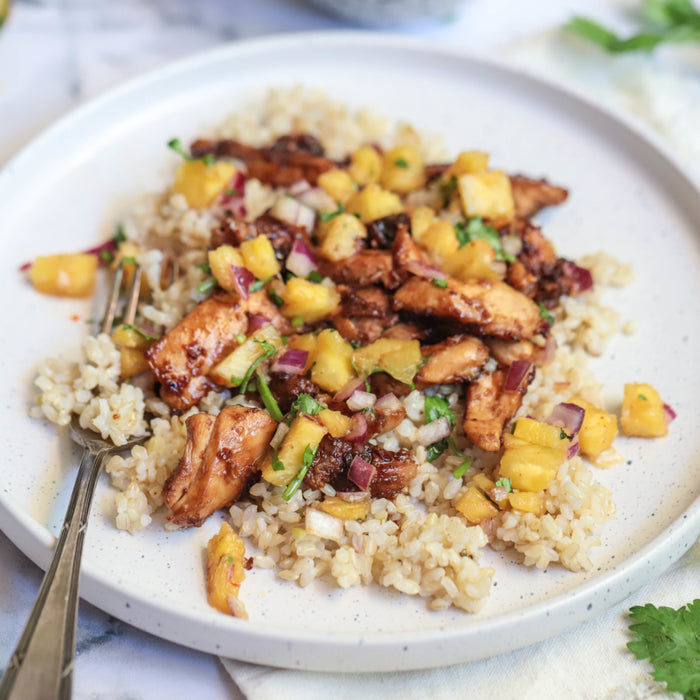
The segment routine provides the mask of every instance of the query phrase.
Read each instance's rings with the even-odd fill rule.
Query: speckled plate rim
[[[185,610],[175,611],[151,597],[117,586],[87,562],[83,569],[80,595],[100,608],[150,633],[208,652],[228,655],[246,661],[313,670],[402,670],[440,666],[491,656],[534,643],[594,617],[664,571],[694,543],[700,533],[700,499],[696,499],[677,519],[637,553],[576,588],[521,610],[475,623],[472,617],[468,625],[407,633],[321,634],[284,628],[258,629],[239,620],[222,617],[204,621]],[[313,32],[245,41],[187,58],[126,83],[68,114],[32,141],[0,171],[0,201],[9,201],[14,188],[21,188],[20,175],[24,166],[40,153],[60,152],[61,135],[91,125],[95,117],[139,93],[143,94],[183,72],[195,70],[212,62],[245,58],[251,60],[268,50],[289,51],[304,44],[322,48],[341,43],[358,47],[409,50],[446,57],[502,75],[516,76],[525,84],[556,99],[568,101],[601,119],[612,129],[636,136],[640,147],[649,149],[664,161],[700,198],[700,188],[654,132],[615,110],[602,109],[576,92],[497,63],[436,47],[414,39],[363,32]],[[49,531],[0,493],[0,527],[23,552],[44,569],[49,562],[53,538]]]

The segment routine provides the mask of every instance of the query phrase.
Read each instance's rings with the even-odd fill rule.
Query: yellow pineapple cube
[[[221,383],[230,386],[239,386],[253,363],[265,353],[265,344],[269,344],[278,351],[283,345],[282,337],[271,322],[258,330],[241,344],[212,369],[211,375]]]
[[[223,161],[218,161],[209,165],[202,160],[195,160],[183,161],[177,170],[172,188],[173,192],[184,195],[190,207],[199,208],[211,205],[227,186],[235,174],[237,170],[233,164]]]
[[[378,181],[381,175],[382,167],[382,159],[376,149],[371,146],[361,146],[352,153],[350,165],[348,169],[350,175],[355,182],[362,186]]]
[[[352,363],[353,349],[335,329],[325,329],[318,335],[316,348],[313,354],[313,364],[311,370],[311,379],[323,389],[330,392],[336,392],[356,376]]]
[[[320,421],[328,430],[332,438],[340,438],[347,434],[350,428],[351,419],[347,416],[339,412],[328,409],[324,409],[319,412],[318,417]]]
[[[265,235],[260,235],[253,239],[243,242],[240,247],[240,251],[244,262],[244,266],[251,271],[256,278],[260,280],[265,280],[277,274],[281,270],[280,265],[276,258],[274,249],[269,239]]]
[[[512,433],[504,433],[502,436],[502,442],[505,449],[519,447],[530,444],[532,444],[520,438],[516,438]]]
[[[343,520],[364,520],[368,515],[370,506],[369,502],[348,502],[344,501],[338,497],[326,497],[320,504],[320,509],[327,513]]]
[[[446,264],[449,265],[449,261],[456,255],[459,248],[459,242],[456,236],[452,222],[445,220],[438,220],[431,223],[421,236],[420,245],[427,253],[431,261],[436,265],[441,267]]]
[[[357,192],[358,188],[349,173],[345,170],[335,168],[322,173],[318,178],[318,184],[334,201],[339,202],[345,205],[350,198]]]
[[[34,288],[39,292],[50,295],[80,298],[90,296],[94,289],[98,260],[95,255],[87,254],[60,254],[48,256],[40,256],[35,259],[29,271],[29,278]]]
[[[305,372],[309,370],[313,364],[313,355],[314,355],[317,343],[317,336],[313,333],[307,333],[305,334],[293,335],[289,337],[287,344],[289,348],[304,350],[308,352],[307,363],[306,361]]]
[[[566,449],[560,449],[530,444],[519,447],[509,448],[504,452],[500,465],[500,476],[510,478],[513,488],[523,491],[539,491],[547,488],[556,475],[558,469],[564,462],[566,458]]]
[[[262,466],[262,477],[270,483],[279,486],[285,486],[297,475],[304,465],[304,454],[308,447],[314,451],[328,431],[326,427],[313,418],[304,414],[300,414],[292,422],[289,429],[277,451],[277,460],[272,449],[264,459]]]
[[[476,473],[473,478],[473,481],[475,485],[485,492],[495,488],[496,484],[489,478],[485,474],[481,473]]]
[[[477,216],[485,218],[512,218],[514,214],[514,202],[510,180],[503,171],[489,171],[485,172],[466,174],[458,177],[458,188],[464,213],[468,217]]]
[[[418,206],[411,211],[410,219],[411,235],[417,243],[422,244],[423,235],[435,220],[436,216],[434,211],[431,207],[425,206]]]
[[[348,213],[358,215],[360,219],[364,224],[386,216],[403,212],[404,208],[403,204],[397,194],[381,188],[378,184],[372,183],[354,195],[348,202],[347,207]]]
[[[668,432],[668,428],[664,410],[664,403],[654,387],[645,383],[630,383],[625,385],[620,423],[623,431],[627,436],[636,437],[652,438],[665,436]]]
[[[221,526],[219,532],[209,540],[206,550],[207,598],[209,605],[226,614],[233,614],[228,600],[231,596],[238,598],[240,587],[245,577],[244,559],[245,555],[245,543],[233,530],[228,523],[224,522]],[[240,603],[236,615],[245,617],[244,609]]]
[[[357,241],[367,237],[367,232],[363,223],[356,217],[350,214],[340,214],[329,221],[325,229],[323,239],[318,251],[327,259],[333,261],[339,261],[352,256],[357,252]]]
[[[476,486],[470,486],[464,494],[454,504],[455,508],[472,524],[478,524],[485,520],[493,517],[498,514],[499,510]]]
[[[362,375],[367,375],[376,370],[380,370],[386,372],[398,380],[410,385],[418,368],[423,360],[420,350],[420,344],[417,340],[381,338],[370,345],[356,349],[353,354],[353,359],[358,372]]]
[[[570,441],[565,432],[561,427],[549,424],[525,417],[517,418],[513,431],[513,435],[531,444],[560,449],[567,449]]]
[[[235,287],[233,272],[233,267],[246,267],[240,251],[228,244],[224,244],[215,249],[208,252],[208,260],[212,274],[223,289],[227,291],[233,291]]]
[[[475,239],[465,245],[443,263],[443,269],[455,279],[466,280],[473,278],[490,279],[499,279],[500,275],[491,265],[495,260],[495,250],[485,239]]]
[[[444,177],[447,179],[452,176],[458,177],[467,174],[485,172],[488,168],[489,154],[481,151],[466,151],[460,153],[454,162],[447,171]]]
[[[618,425],[616,416],[601,409],[581,397],[577,396],[570,399],[569,402],[583,408],[585,412],[582,426],[578,436],[581,452],[589,456],[595,457],[611,447],[618,433]]]
[[[286,284],[283,296],[285,302],[281,310],[286,317],[292,319],[300,318],[304,323],[313,323],[329,315],[336,309],[340,302],[340,296],[335,287],[322,284],[317,284],[301,278],[292,278]]]
[[[507,498],[510,505],[514,510],[525,512],[533,513],[537,515],[544,515],[546,512],[544,497],[542,493],[528,492],[513,492],[507,494]]]
[[[416,189],[423,187],[425,183],[425,168],[424,159],[416,149],[407,145],[402,145],[387,151],[384,155],[380,181],[383,187],[401,194],[406,194]]]

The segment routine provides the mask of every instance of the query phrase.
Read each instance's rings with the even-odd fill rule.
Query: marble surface
[[[347,28],[348,26],[298,0],[124,0],[115,3],[102,0],[15,0],[9,20],[0,32],[0,166],[7,161],[19,148],[48,124],[78,104],[134,76],[191,53],[229,41],[288,31]],[[183,698],[197,695],[208,698],[244,697],[216,658],[161,640],[133,628],[84,603],[80,609],[74,686],[76,698]],[[574,11],[587,12],[624,28],[628,21],[626,10],[633,3],[622,0],[468,0],[461,11],[449,19],[393,30],[501,58],[500,46],[513,46],[565,21]],[[4,667],[17,640],[41,580],[41,572],[0,533],[0,670]],[[516,62],[526,59],[516,51],[513,55]]]

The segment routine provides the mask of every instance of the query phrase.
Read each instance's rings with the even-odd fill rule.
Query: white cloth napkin
[[[664,685],[653,682],[647,667],[628,651],[625,644],[631,640],[626,612],[631,606],[649,603],[677,608],[700,596],[700,540],[685,556],[661,577],[594,620],[551,639],[523,649],[480,661],[433,670],[397,673],[348,674],[303,672],[265,667],[222,658],[223,665],[249,700],[298,699],[348,700],[363,697],[432,700],[455,698],[539,700],[553,698],[611,700],[682,697],[667,692]],[[655,128],[700,183],[700,48],[663,49],[653,54],[610,56],[578,40],[564,38],[559,31],[553,30],[495,51],[498,60],[583,92],[599,102],[621,110]]]

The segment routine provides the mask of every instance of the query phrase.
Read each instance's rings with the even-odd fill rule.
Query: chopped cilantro
[[[310,395],[306,393],[300,393],[291,405],[289,415],[289,419],[293,418],[297,415],[301,413],[312,416],[318,415],[325,407]]]
[[[253,293],[262,290],[267,280],[256,280],[250,284],[248,289],[249,293]]]
[[[258,373],[257,380],[257,385],[260,396],[270,416],[277,422],[281,422],[284,417],[282,412],[267,383]]]
[[[268,296],[272,302],[275,306],[280,307],[284,305],[284,301],[280,295],[273,289],[269,288],[268,291]]]
[[[302,327],[304,324],[304,318],[301,316],[296,316],[291,319],[291,323],[292,327],[297,328]]]
[[[122,327],[129,330],[132,330],[145,339],[149,341],[154,341],[159,340],[160,336],[151,335],[142,330],[135,326],[130,324],[122,324]]]
[[[449,205],[453,194],[457,188],[458,184],[456,176],[452,175],[448,180],[448,181],[441,184],[440,188],[443,200],[442,205],[443,208],[447,208]]]
[[[639,394],[638,397],[640,400],[647,401],[647,397],[642,394]]]
[[[500,477],[496,482],[496,486],[503,488],[507,493],[512,492],[512,483],[510,478]]]
[[[226,559],[228,563],[234,563],[234,561],[233,557],[229,556],[227,556]]]
[[[240,385],[240,393],[245,393],[248,388],[248,385],[254,373],[261,362],[275,354],[276,350],[272,344],[265,340],[254,339],[254,342],[260,345],[264,352],[251,364],[243,378]]]
[[[194,160],[191,155],[186,152],[179,139],[173,137],[167,144],[168,147],[183,158],[184,160],[189,161]]]
[[[456,418],[454,414],[449,408],[449,404],[447,400],[437,396],[426,396],[424,401],[425,419],[426,424],[430,423],[442,417],[447,417],[451,426],[454,427],[456,424]]]
[[[201,294],[204,294],[210,291],[215,287],[217,283],[216,279],[213,276],[206,279],[196,287],[197,291]]]
[[[122,259],[122,264],[125,265],[135,265],[136,261],[135,257],[131,256],[127,256]]]
[[[304,451],[302,459],[303,463],[302,467],[293,479],[289,483],[284,491],[282,496],[284,500],[288,501],[296,491],[302,482],[306,474],[314,459],[318,446],[313,448],[309,445],[307,445]]]
[[[273,471],[282,471],[286,468],[283,463],[279,458],[277,449],[273,450],[272,467]]]
[[[210,264],[207,262],[202,262],[204,263],[200,263],[197,267],[202,270],[205,274],[210,275],[211,275],[212,272]]]
[[[460,478],[471,468],[473,461],[473,457],[467,457],[453,472],[453,476],[456,478]]]
[[[459,243],[460,248],[477,239],[483,239],[492,247],[495,252],[495,259],[510,262],[515,262],[515,257],[504,252],[498,232],[495,228],[484,223],[482,218],[476,216],[470,218],[466,223],[462,222],[457,222],[454,226],[454,231]]]
[[[236,334],[235,338],[236,342],[240,345],[244,343],[247,339],[247,336],[243,333],[238,333],[240,334]]]
[[[315,283],[319,283],[323,281],[323,276],[317,271],[319,270],[312,270],[309,274],[307,278],[307,280]]]
[[[106,249],[102,249],[99,254],[100,259],[104,262],[108,264],[114,260],[114,256],[112,252]]]
[[[469,459],[466,454],[458,449],[456,445],[452,436],[451,435],[448,439],[449,446],[455,454],[463,459]]]
[[[555,318],[551,312],[546,308],[542,302],[538,302],[537,305],[540,311],[539,314],[540,318],[546,319],[551,326],[554,322]]]
[[[117,227],[115,235],[111,239],[114,244],[118,247],[120,243],[125,242],[127,238],[124,232],[123,224],[119,223]]]
[[[427,453],[426,457],[428,461],[432,462],[440,456],[448,446],[447,438],[445,438],[428,446],[426,452]]]
[[[447,288],[448,286],[447,282],[443,279],[431,279],[432,283],[436,286],[442,288]]]
[[[563,428],[560,431],[560,439],[563,440],[567,439],[570,440],[574,437],[571,435],[567,434]]]
[[[327,222],[331,220],[341,214],[345,211],[343,204],[340,202],[338,202],[338,209],[332,212],[324,211],[319,214],[319,220],[322,222]]]
[[[216,161],[216,159],[213,154],[208,153],[203,156],[201,160],[203,161],[205,165],[210,166],[214,165]]]
[[[407,169],[410,167],[408,161],[404,158],[398,158],[394,160],[394,164],[395,166],[403,169]]]

